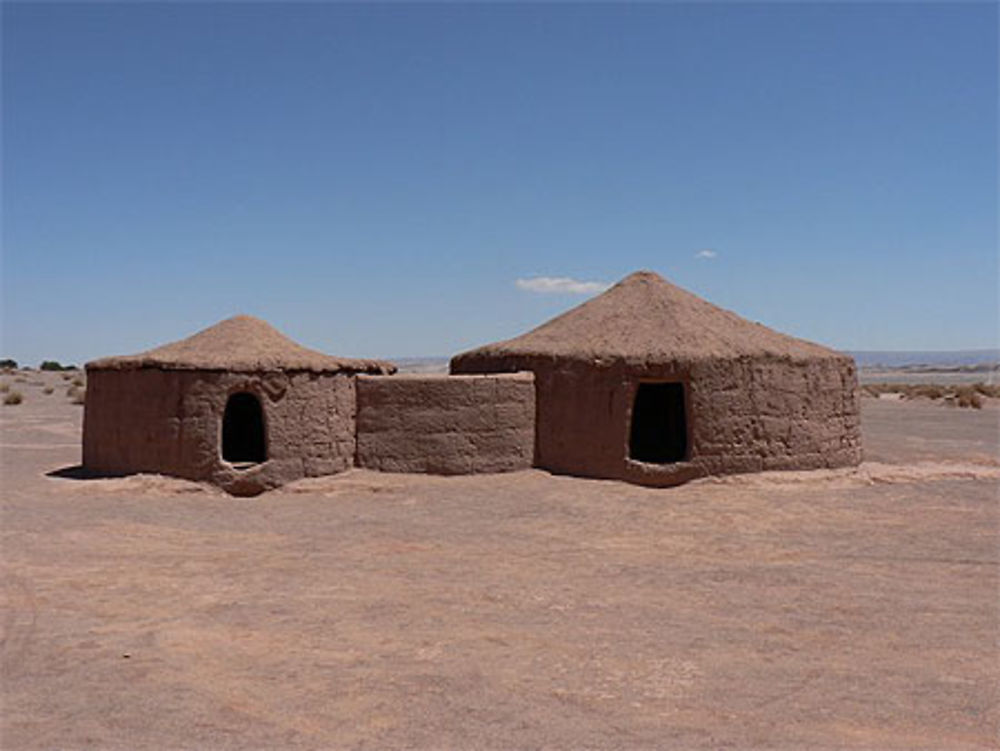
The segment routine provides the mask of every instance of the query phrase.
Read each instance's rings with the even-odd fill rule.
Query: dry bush
[[[9,383],[5,382],[1,383],[0,384],[0,393],[6,393],[10,391],[10,387]]]
[[[43,390],[43,394],[49,395],[53,393],[55,389],[51,386],[46,386]]]
[[[963,386],[956,389],[955,396],[957,406],[962,407],[968,407],[981,409],[983,405],[983,398],[973,386]]]
[[[72,385],[78,387],[82,387],[86,384],[85,383],[83,379],[79,377],[77,377],[72,380]]]
[[[75,386],[71,386],[67,391],[67,395],[69,398],[71,403],[77,405],[81,405],[85,404],[86,393],[85,389]]]
[[[70,373],[64,372],[60,374],[62,380],[67,381],[72,377]]]
[[[20,392],[16,391],[11,392],[7,393],[3,401],[4,405],[16,405],[21,404],[23,400],[23,396]]]
[[[972,385],[960,385],[946,386],[935,384],[876,383],[862,386],[862,394],[876,398],[883,394],[889,393],[900,394],[905,401],[920,398],[939,400],[943,399],[951,406],[982,408],[984,395],[991,396],[995,395],[1000,396],[1000,387],[979,383]]]
[[[971,387],[979,394],[986,397],[995,398],[1000,398],[1000,384],[988,384],[981,382],[977,382]]]

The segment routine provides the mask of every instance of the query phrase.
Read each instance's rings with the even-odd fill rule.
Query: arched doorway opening
[[[255,395],[244,392],[231,394],[227,402],[223,418],[222,431],[222,459],[233,464],[254,464],[266,461],[267,457],[264,420],[261,404]]]

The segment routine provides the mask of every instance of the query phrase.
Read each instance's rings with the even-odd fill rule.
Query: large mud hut
[[[535,374],[536,410],[535,465],[556,472],[601,478],[616,478],[649,485],[672,485],[703,475],[782,469],[808,469],[859,464],[861,445],[856,367],[852,358],[813,343],[787,336],[720,308],[668,282],[654,272],[633,273],[606,292],[523,335],[452,357],[450,369],[455,374],[531,371]]]
[[[160,473],[213,483],[237,495],[252,495],[301,477],[331,474],[353,466],[356,446],[356,374],[392,374],[396,366],[386,362],[332,357],[300,346],[262,320],[242,315],[221,322],[186,339],[135,355],[100,359],[87,364],[87,393],[83,437],[83,466],[95,474]]]

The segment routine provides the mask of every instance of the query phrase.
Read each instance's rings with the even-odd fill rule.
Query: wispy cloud
[[[607,283],[595,281],[581,281],[567,277],[556,277],[539,276],[528,278],[518,278],[515,283],[518,289],[532,292],[546,294],[593,294],[602,292],[611,286]]]
[[[705,248],[707,249],[698,250],[694,257],[698,259],[711,259],[716,258],[718,254],[715,250]]]

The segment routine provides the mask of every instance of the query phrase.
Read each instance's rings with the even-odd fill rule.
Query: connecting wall
[[[440,474],[462,474],[511,471],[532,467],[535,437],[535,395],[533,373],[516,373],[496,375],[451,376],[394,375],[390,376],[357,376],[357,464],[361,467],[392,472],[422,472]]]

